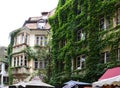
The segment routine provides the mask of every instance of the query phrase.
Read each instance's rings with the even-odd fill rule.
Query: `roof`
[[[25,26],[29,28],[30,29],[38,29],[38,23],[40,19],[46,20],[46,18],[44,18],[46,15],[47,18],[54,14],[55,10],[54,8],[53,10],[52,10],[49,12],[44,12],[40,13],[42,14],[42,16],[34,17],[29,17],[29,19],[24,22],[23,27]],[[45,28],[43,29],[50,29],[50,26],[47,20],[45,23]]]
[[[120,75],[120,67],[117,67],[109,69],[98,79],[101,80],[110,78]]]

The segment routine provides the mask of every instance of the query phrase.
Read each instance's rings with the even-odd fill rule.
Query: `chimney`
[[[42,15],[42,19],[48,20],[46,19],[48,19],[48,12],[43,12],[41,13]]]
[[[41,13],[43,17],[44,16],[48,15],[48,12],[43,12]]]

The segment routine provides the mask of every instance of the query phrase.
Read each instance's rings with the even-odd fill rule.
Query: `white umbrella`
[[[24,82],[20,82],[16,84],[14,84],[12,85],[17,87],[20,86],[26,87],[26,84],[28,83]]]
[[[33,80],[29,82],[27,82],[26,86],[38,86],[51,87],[55,87],[51,85],[43,82],[40,80]]]
[[[5,88],[9,88],[9,86],[4,86],[6,87],[2,87]]]

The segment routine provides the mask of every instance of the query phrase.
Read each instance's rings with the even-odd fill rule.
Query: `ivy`
[[[16,33],[19,33],[21,29],[17,29],[17,30],[11,32],[10,35],[10,43],[7,50],[8,59],[8,63],[9,67],[8,66],[9,79],[9,85],[11,85],[13,81],[12,71],[11,66],[12,53],[14,41],[14,37],[18,34]]]
[[[120,7],[120,5],[119,0],[91,0],[63,0],[59,0],[58,7],[56,8],[55,15],[49,18],[49,22],[51,26],[53,34],[52,37],[52,68],[52,73],[50,82],[54,84],[55,85],[59,85],[66,81],[70,79],[78,80],[80,81],[82,80],[88,82],[92,82],[97,80],[104,72],[107,68],[110,68],[116,66],[120,66],[119,61],[116,61],[117,57],[116,52],[117,47],[118,49],[120,38],[120,25],[116,26],[117,27],[112,27],[106,30],[100,30],[99,27],[99,19],[102,17],[107,16],[111,16],[109,17],[113,19],[116,8]],[[80,55],[84,54],[87,56],[86,63],[84,70],[84,72],[82,71],[76,72],[80,74],[73,74],[77,71],[71,70],[72,63],[70,62],[78,56],[79,55]],[[101,57],[100,55],[103,50],[108,47],[109,47],[110,51],[110,62],[106,63],[107,64],[101,63],[100,62]],[[83,29],[85,33],[85,40],[77,41],[77,31]],[[66,44],[62,47],[61,48],[59,43],[64,39],[66,40]],[[117,62],[119,64],[114,64]],[[84,77],[80,77],[80,75],[82,76]],[[114,23],[110,24],[113,25],[113,24]],[[63,68],[65,69],[60,69]]]

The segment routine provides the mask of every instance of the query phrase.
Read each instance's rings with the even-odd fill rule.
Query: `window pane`
[[[38,60],[36,58],[34,63],[35,65],[35,69],[39,68],[38,67]]]
[[[111,21],[110,20],[110,16],[107,16],[106,19],[106,29],[110,28]]]
[[[120,24],[120,8],[118,8],[117,15],[117,24]]]
[[[110,59],[110,52],[108,51],[106,51],[106,61],[108,62]]]
[[[100,29],[104,29],[104,18],[101,18],[99,22],[99,27]]]
[[[104,59],[105,53],[101,53],[100,58],[101,56],[100,61],[102,63],[104,63]]]

